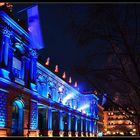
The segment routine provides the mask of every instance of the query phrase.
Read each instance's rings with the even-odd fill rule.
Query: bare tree
[[[88,51],[87,55],[84,62],[80,65],[76,65],[75,68],[76,71],[83,76],[102,94],[103,92],[107,92],[107,99],[115,105],[122,109],[126,111],[127,115],[131,120],[133,122],[137,125],[138,134],[140,134],[140,46],[139,48],[140,42],[139,40],[140,36],[140,28],[139,24],[140,16],[140,5],[131,4],[131,5],[125,4],[119,5],[121,4],[95,4],[93,5],[86,5],[87,8],[85,22],[77,22],[77,18],[75,15],[70,17],[70,22],[69,27],[66,31],[73,33],[73,36],[78,46]],[[118,93],[118,98],[113,98]],[[74,12],[70,5],[71,12]],[[134,113],[131,113],[133,109]],[[126,108],[129,107],[129,110]]]

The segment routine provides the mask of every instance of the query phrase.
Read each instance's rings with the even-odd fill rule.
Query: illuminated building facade
[[[115,109],[108,109],[108,111],[104,111],[104,135],[136,135],[136,125],[129,120],[129,118],[127,118],[125,112],[120,112],[119,110]],[[133,114],[133,111],[132,112]]]
[[[98,98],[93,94],[82,94],[53,73],[40,63],[38,61],[38,52],[32,48],[32,44],[30,44],[30,38],[28,33],[8,15],[4,11],[0,11],[0,65],[0,136],[22,135],[23,136],[36,136],[43,135],[51,137],[52,136],[89,136],[91,137],[98,133],[98,129],[97,125],[98,119]]]
[[[104,107],[99,104],[98,105],[98,114],[99,118],[98,125],[98,133],[99,135],[103,135],[104,127]]]

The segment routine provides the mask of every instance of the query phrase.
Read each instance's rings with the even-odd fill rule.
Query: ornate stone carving
[[[16,47],[17,46],[23,47],[23,43],[21,42],[15,42],[15,46],[17,49],[18,48],[20,47]]]
[[[37,81],[41,83],[47,84],[45,75],[41,74],[43,73],[38,73],[37,71]]]
[[[30,60],[28,57],[24,56],[22,56],[22,61],[25,61],[23,62],[28,61]]]
[[[12,34],[12,33],[7,27],[4,27],[2,30],[3,35],[8,36],[6,37],[10,37]]]
[[[52,80],[50,81],[48,81],[49,88],[51,91],[54,87],[54,84]]]
[[[32,49],[29,49],[29,56],[36,58],[38,57],[38,52],[37,54],[36,50]]]

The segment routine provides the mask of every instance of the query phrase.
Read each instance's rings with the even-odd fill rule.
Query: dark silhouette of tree
[[[113,104],[127,113],[127,117],[134,123],[137,124],[138,134],[140,134],[140,46],[140,27],[139,23],[140,17],[140,5],[130,4],[94,4],[92,5],[85,5],[86,9],[86,15],[83,21],[79,22],[78,16],[77,18],[73,12],[77,12],[77,8],[75,11],[72,5],[67,6],[72,13],[70,17],[69,24],[68,28],[66,29],[66,33],[71,33],[78,47],[88,52],[82,65],[75,65],[75,71],[82,76],[93,85],[93,86],[101,95],[103,92],[107,92],[107,99]],[[129,107],[129,109],[126,108]]]

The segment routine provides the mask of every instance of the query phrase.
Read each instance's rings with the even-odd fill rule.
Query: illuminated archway
[[[12,105],[12,135],[20,136],[23,135],[23,124],[24,124],[23,122],[24,118],[23,120],[24,116],[24,110],[23,112],[24,105],[22,101],[20,100],[15,100]]]

